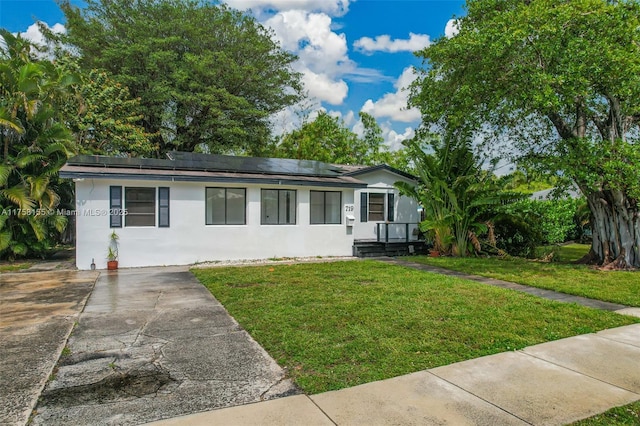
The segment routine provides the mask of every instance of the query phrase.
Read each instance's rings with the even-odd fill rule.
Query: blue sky
[[[415,78],[410,67],[421,64],[412,52],[443,36],[449,20],[464,13],[463,0],[234,0],[225,0],[230,6],[243,10],[250,9],[259,21],[273,29],[282,46],[300,56],[295,68],[303,74],[303,81],[310,97],[303,108],[293,108],[284,112],[274,119],[274,131],[280,133],[299,126],[301,109],[313,116],[314,111],[323,110],[341,116],[350,127],[359,132],[358,111],[364,110],[376,117],[384,132],[385,139],[390,146],[397,147],[402,140],[412,136],[413,130],[419,123],[418,112],[405,110],[406,92],[401,89]],[[0,0],[0,27],[38,39],[35,27],[30,28],[35,18],[61,30],[65,19],[54,0]],[[82,2],[71,0],[74,5]]]

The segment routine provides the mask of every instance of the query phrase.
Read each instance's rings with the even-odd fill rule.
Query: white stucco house
[[[207,261],[322,256],[352,256],[358,242],[375,241],[408,243],[417,240],[418,207],[413,199],[401,196],[393,184],[398,181],[417,182],[415,177],[385,165],[371,167],[334,165],[315,161],[214,155],[191,153],[171,152],[166,159],[120,158],[100,156],[78,156],[70,159],[60,172],[60,177],[74,179],[76,192],[76,261],[78,269],[90,269],[92,262],[99,269],[105,268],[110,235],[114,230],[118,236],[118,258],[120,267],[129,267],[190,264]]]

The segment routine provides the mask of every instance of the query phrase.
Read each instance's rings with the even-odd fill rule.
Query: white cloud
[[[417,77],[412,67],[407,67],[393,86],[397,89],[395,93],[386,93],[383,97],[376,101],[368,99],[362,107],[362,111],[370,114],[376,118],[387,117],[393,120],[403,122],[414,122],[420,120],[420,112],[415,108],[407,109],[408,91],[408,87]]]
[[[446,38],[450,38],[458,34],[459,30],[459,24],[456,19],[449,19],[447,23],[444,30]]]
[[[26,32],[19,33],[19,35],[25,39],[30,41],[35,44],[41,46],[43,46],[47,43],[37,24],[34,23],[28,27]],[[45,24],[49,30],[56,34],[62,34],[66,33],[66,29],[63,24],[57,23],[51,27]]]
[[[420,50],[430,45],[430,37],[427,35],[410,33],[409,39],[394,39],[393,41],[389,35],[383,35],[377,36],[373,39],[368,37],[363,37],[353,43],[356,49],[365,53],[371,53],[377,51],[388,52],[392,53],[405,51],[412,52]]]
[[[348,50],[345,35],[333,32],[331,28],[331,17],[323,13],[310,13],[299,10],[291,10],[278,13],[264,23],[274,30],[276,39],[280,42],[283,48],[298,55],[300,62],[304,63],[306,67],[317,72],[321,70],[328,74],[344,71],[344,67],[351,69],[354,65],[347,55]]]
[[[406,127],[403,133],[398,133],[390,127],[390,123],[386,122],[381,125],[381,128],[383,132],[383,137],[390,151],[395,151],[403,147],[402,142],[406,140],[410,139],[415,136],[415,130],[410,127]]]
[[[329,103],[333,105],[341,105],[348,93],[348,86],[343,80],[335,81],[331,80],[326,74],[317,74],[307,69],[303,74],[302,81],[308,92],[309,96]]]
[[[276,40],[280,43],[283,48],[296,54],[299,58],[294,65],[295,69],[303,74],[302,80],[309,95],[314,98],[335,105],[342,104],[347,95],[349,87],[342,77],[355,71],[357,67],[348,57],[348,49],[345,35],[334,32],[331,27],[332,18],[324,13],[311,13],[301,10],[290,10],[277,13],[263,23],[274,30]]]
[[[258,17],[268,11],[301,10],[311,12],[323,12],[333,16],[343,16],[348,12],[349,8],[350,0],[227,0],[224,2],[235,9],[244,10],[251,9]]]

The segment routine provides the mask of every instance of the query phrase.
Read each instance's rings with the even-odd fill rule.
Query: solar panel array
[[[344,172],[337,166],[319,161],[272,158],[248,157],[192,153],[173,151],[168,154],[169,159],[153,159],[83,155],[74,157],[68,161],[68,165],[87,166],[120,167],[125,168],[205,171],[243,173],[278,174],[305,176],[338,177]]]

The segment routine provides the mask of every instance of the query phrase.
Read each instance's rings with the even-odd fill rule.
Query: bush
[[[518,256],[531,257],[535,256],[535,247],[544,244],[557,244],[576,239],[580,239],[584,231],[580,225],[580,221],[576,219],[579,207],[584,203],[584,199],[532,200],[528,198],[503,207],[504,215],[499,216],[495,222],[496,246],[512,255]]]
[[[497,217],[494,222],[496,241],[496,247],[513,256],[526,257],[535,257],[536,249],[542,242],[542,236],[539,227],[530,225],[539,219],[523,212],[522,216],[510,215],[501,215]]]

